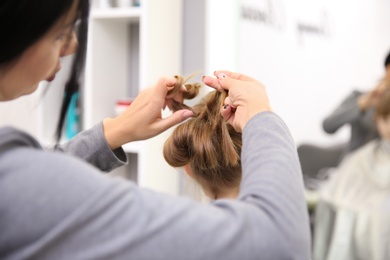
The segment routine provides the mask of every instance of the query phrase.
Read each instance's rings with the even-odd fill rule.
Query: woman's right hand
[[[156,136],[169,128],[177,124],[194,115],[192,111],[184,109],[176,111],[168,117],[164,118],[162,116],[162,111],[167,105],[170,109],[171,100],[173,99],[179,102],[183,102],[183,96],[182,92],[185,91],[185,87],[180,91],[178,91],[173,94],[169,94],[169,91],[174,88],[177,82],[177,79],[173,77],[161,78],[154,87],[143,89],[129,107],[121,114],[114,118],[107,118],[103,120],[103,124],[104,134],[108,144],[113,150],[129,142],[143,140]]]
[[[265,111],[271,111],[268,97],[264,86],[258,81],[248,76],[238,73],[227,71],[217,71],[213,73],[216,78],[209,76],[203,77],[203,82],[207,85],[214,88],[219,91],[228,91],[228,95],[221,110],[221,114],[234,128],[238,132],[242,132],[243,129],[248,121],[256,114]]]

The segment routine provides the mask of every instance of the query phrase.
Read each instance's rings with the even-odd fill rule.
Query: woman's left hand
[[[111,149],[115,149],[129,142],[147,139],[155,136],[163,132],[169,128],[177,124],[194,115],[192,111],[186,110],[179,110],[166,118],[162,118],[162,110],[165,106],[170,104],[170,99],[180,99],[181,93],[178,93],[174,96],[167,96],[168,91],[174,87],[177,81],[173,76],[169,78],[161,78],[154,87],[143,90],[130,105],[126,111],[114,118],[106,118],[103,122],[104,134]]]

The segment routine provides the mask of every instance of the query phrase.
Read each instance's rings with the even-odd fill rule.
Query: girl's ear
[[[199,180],[197,180],[195,175],[190,166],[190,164],[188,164],[184,166],[184,170],[189,177],[195,181],[195,182],[199,184],[203,191],[205,195],[212,199],[216,199],[216,194],[215,194],[212,192],[210,190],[207,186],[207,184],[199,182]]]
[[[195,176],[189,164],[188,164],[184,166],[184,169],[187,175],[192,178],[193,178],[194,180]]]

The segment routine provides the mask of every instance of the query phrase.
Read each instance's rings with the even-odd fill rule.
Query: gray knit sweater
[[[375,110],[372,108],[367,109],[367,111],[361,111],[358,105],[358,98],[365,93],[355,90],[347,96],[333,112],[324,119],[323,124],[323,128],[326,133],[332,134],[336,132],[345,125],[350,125],[350,139],[345,149],[343,156],[353,151],[371,141],[380,138],[376,126],[375,119]]]
[[[243,150],[242,154],[243,176],[239,200],[218,200],[206,205],[183,197],[177,197],[140,188],[132,182],[102,174],[102,170],[108,171],[127,162],[122,148],[112,152],[105,142],[101,124],[78,135],[66,145],[55,151],[45,151],[31,136],[12,128],[0,128],[0,259],[53,259],[57,260],[116,259],[154,260],[229,259],[270,259],[274,260],[289,259],[303,260],[310,259],[310,235],[301,174],[295,146],[287,128],[280,118],[271,112],[265,112],[257,115],[248,122],[243,132]]]

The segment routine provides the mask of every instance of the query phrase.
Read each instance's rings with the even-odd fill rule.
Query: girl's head
[[[382,139],[385,139],[390,141],[390,83],[389,85],[384,92],[382,92],[380,97],[379,98],[376,108],[376,122],[379,133]]]
[[[85,55],[89,6],[88,0],[1,0],[0,5],[0,33],[3,37],[0,43],[0,101],[11,100],[35,91],[40,81],[46,80],[50,81],[54,79],[56,73],[61,67],[60,58],[77,52],[75,56],[69,80],[66,87],[66,92],[71,94],[78,90],[78,79],[83,66]],[[64,116],[69,102],[65,98],[60,123]],[[77,21],[78,27],[77,37],[74,28]]]
[[[241,133],[237,133],[220,115],[220,109],[226,96],[225,93],[221,93],[216,91],[212,91],[199,103],[193,107],[196,116],[177,126],[165,143],[163,152],[165,160],[173,167],[184,167],[187,173],[197,181],[202,187],[206,195],[212,198],[231,197],[238,194],[239,185],[241,180],[241,163],[240,156],[242,144]],[[192,91],[192,85],[187,84],[188,93]]]

